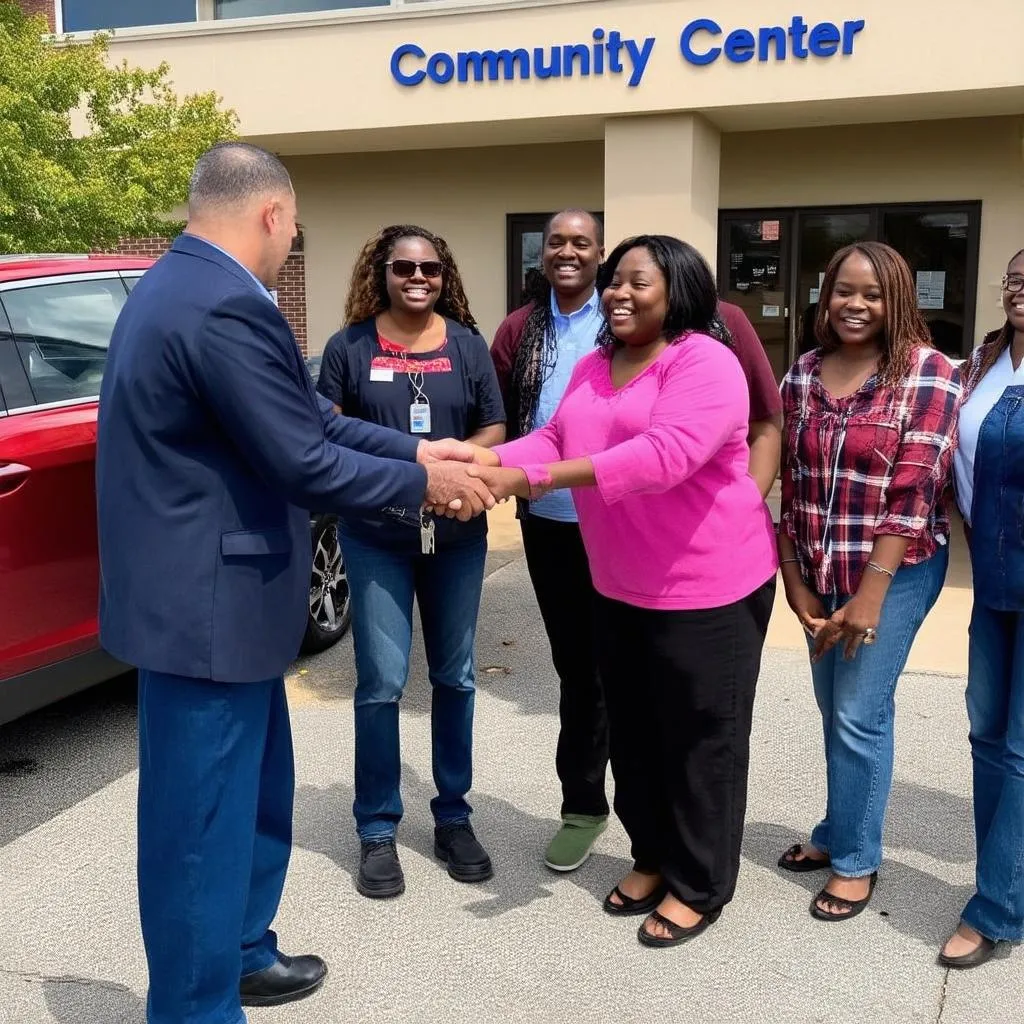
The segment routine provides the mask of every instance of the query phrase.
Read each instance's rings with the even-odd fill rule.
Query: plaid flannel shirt
[[[949,507],[959,374],[943,353],[921,346],[915,351],[910,375],[896,387],[882,386],[874,375],[854,395],[834,400],[820,382],[820,352],[806,353],[787,374],[781,386],[785,416],[780,529],[793,540],[804,581],[820,595],[854,595],[878,535],[896,535],[910,539],[902,565],[912,565],[930,558],[949,536]]]

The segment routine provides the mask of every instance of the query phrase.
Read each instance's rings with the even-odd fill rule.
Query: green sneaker
[[[580,867],[590,855],[597,840],[607,827],[607,816],[595,816],[576,814],[565,814],[562,819],[562,826],[550,843],[545,854],[544,863],[550,869],[561,872],[570,872]]]

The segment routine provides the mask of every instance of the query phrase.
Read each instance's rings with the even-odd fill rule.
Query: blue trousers
[[[992,610],[976,598],[971,623],[967,696],[973,764],[974,813],[977,850],[976,892],[963,913],[963,921],[991,940],[1024,940],[1024,612]]]
[[[870,875],[881,866],[884,820],[893,777],[894,753],[895,690],[919,628],[941,592],[948,565],[948,547],[941,547],[931,558],[919,564],[898,569],[886,596],[879,621],[877,643],[860,647],[854,660],[846,660],[840,643],[812,667],[815,696],[822,717],[827,774],[827,812],[811,834],[811,844],[830,854],[833,873],[843,877],[860,877]],[[849,599],[824,599],[828,614]]]
[[[394,837],[404,811],[400,791],[399,704],[409,673],[414,595],[419,604],[432,696],[431,724],[433,774],[438,793],[430,805],[436,824],[469,820],[472,808],[465,798],[472,785],[472,735],[475,699],[474,643],[486,556],[486,539],[440,549],[434,554],[396,551],[345,533],[342,543],[352,597],[354,650],[357,675],[355,698],[355,820],[360,841]]]
[[[278,909],[291,849],[294,778],[292,742],[284,684],[280,677],[256,683],[226,684],[139,670],[138,888],[141,924],[149,971],[147,1024],[244,1024],[246,1018],[240,1005],[239,979],[272,965],[277,955],[277,938],[269,927]]]

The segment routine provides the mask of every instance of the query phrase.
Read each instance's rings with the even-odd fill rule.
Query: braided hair
[[[886,386],[896,386],[910,374],[914,350],[920,346],[933,347],[930,330],[918,306],[916,289],[910,269],[903,257],[891,247],[882,242],[856,242],[837,251],[829,262],[823,279],[814,327],[816,340],[825,353],[836,351],[842,344],[829,319],[829,306],[841,266],[853,254],[861,255],[870,263],[878,282],[884,308],[881,342],[882,353],[879,363],[879,381]]]
[[[477,329],[453,254],[443,238],[419,226],[404,224],[384,228],[364,244],[355,262],[345,306],[344,325],[371,319],[388,309],[390,304],[386,281],[386,264],[397,242],[407,238],[418,238],[427,242],[434,248],[443,267],[442,287],[433,311],[473,330]]]
[[[971,380],[968,385],[973,387],[992,367],[1014,340],[1015,329],[1008,318],[1003,327],[988,334],[983,341],[978,353],[978,358],[976,368],[971,374]],[[1020,249],[1009,261],[1008,268],[1018,259],[1024,256],[1024,249]]]

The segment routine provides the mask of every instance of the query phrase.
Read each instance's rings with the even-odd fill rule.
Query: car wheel
[[[308,654],[323,651],[335,644],[349,628],[351,620],[351,598],[339,538],[337,516],[324,516],[313,520],[312,533],[313,564],[309,592],[309,607],[306,633],[301,646],[301,653]]]

